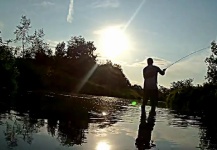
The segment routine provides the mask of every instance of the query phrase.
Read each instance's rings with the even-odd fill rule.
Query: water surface
[[[132,105],[132,100],[108,97],[77,95],[57,95],[53,94],[43,95],[35,95],[29,94],[29,95],[21,97],[22,102],[9,104],[2,102],[0,104],[0,144],[1,150],[15,149],[20,150],[25,149],[37,150],[41,149],[60,150],[67,150],[71,149],[76,150],[138,150],[135,144],[139,131],[147,139],[150,133],[150,141],[153,145],[152,149],[166,150],[171,149],[177,150],[182,149],[216,149],[216,131],[207,124],[207,120],[205,124],[200,117],[180,115],[173,112],[165,108],[157,108],[156,113],[153,120],[149,121],[151,123],[141,126],[140,109],[140,104],[138,101],[137,105]],[[146,106],[146,121],[148,120],[150,107]]]

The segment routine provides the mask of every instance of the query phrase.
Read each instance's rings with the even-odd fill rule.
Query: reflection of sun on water
[[[110,145],[108,143],[104,142],[99,142],[97,145],[96,150],[110,150]]]
[[[118,56],[122,54],[123,54],[123,52],[129,48],[129,42],[127,36],[120,28],[116,27],[109,27],[111,28],[104,29],[101,34],[101,44],[104,55],[110,59],[113,59]]]
[[[108,114],[106,112],[102,112],[102,115],[105,116]]]

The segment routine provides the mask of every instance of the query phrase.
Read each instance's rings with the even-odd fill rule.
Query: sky
[[[0,27],[1,35],[5,40],[10,39],[15,39],[14,31],[19,23],[22,15],[26,15],[31,21],[31,28],[30,33],[43,28],[45,35],[45,39],[53,49],[61,41],[67,42],[73,36],[80,36],[84,37],[86,41],[93,41],[97,49],[95,52],[98,56],[98,61],[103,62],[106,60],[110,60],[114,63],[121,65],[124,74],[129,80],[131,84],[143,85],[142,69],[147,65],[146,61],[148,57],[154,58],[154,64],[163,69],[185,56],[200,49],[210,46],[211,41],[216,40],[217,36],[217,0],[122,0],[18,0],[0,0]],[[211,53],[209,48],[191,55],[168,68],[164,76],[159,75],[158,85],[170,87],[171,83],[179,80],[183,80],[191,78],[194,79],[194,84],[201,84],[205,82],[207,67],[204,61]]]

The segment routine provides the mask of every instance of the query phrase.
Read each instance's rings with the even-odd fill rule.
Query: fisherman
[[[158,94],[157,77],[159,72],[162,76],[163,74],[164,76],[166,69],[161,70],[158,66],[153,65],[153,60],[152,58],[148,58],[147,60],[147,64],[149,64],[143,69],[144,85],[143,102],[141,111],[143,112],[145,111],[145,105],[147,105],[147,101],[150,100],[151,104],[151,111],[149,112],[156,113],[155,111],[158,101]]]

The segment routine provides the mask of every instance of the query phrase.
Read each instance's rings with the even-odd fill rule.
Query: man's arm
[[[166,69],[161,70],[158,66],[158,71],[161,75],[165,75],[165,73]]]

